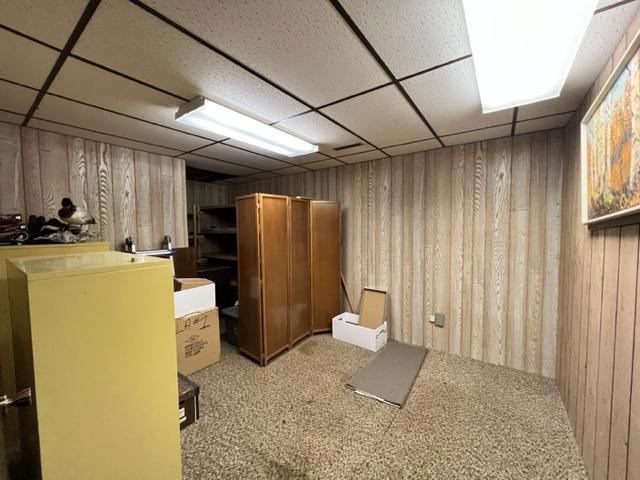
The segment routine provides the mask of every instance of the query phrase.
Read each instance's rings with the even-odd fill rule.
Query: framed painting
[[[633,40],[582,120],[581,129],[582,220],[584,224],[592,224],[640,212],[640,33]]]

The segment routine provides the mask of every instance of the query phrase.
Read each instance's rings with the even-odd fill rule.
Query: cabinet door
[[[262,307],[263,329],[264,361],[274,356],[289,346],[289,298],[288,294],[289,258],[289,245],[287,205],[288,201],[286,196],[260,194],[260,258],[262,281]]]
[[[293,344],[311,333],[310,290],[310,244],[309,225],[310,205],[308,200],[291,198],[289,205],[290,255],[291,270],[290,275],[290,307],[291,329],[291,343]]]
[[[238,255],[239,333],[239,348],[245,354],[262,363],[262,341],[260,272],[258,220],[258,195],[250,195],[236,198]]]
[[[312,201],[310,209],[311,217],[311,285],[312,327],[314,333],[330,331],[332,318],[340,313],[340,203],[327,201]]]

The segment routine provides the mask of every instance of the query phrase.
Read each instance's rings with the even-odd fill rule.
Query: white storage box
[[[215,288],[215,283],[210,284],[198,287],[191,288],[174,292],[174,302],[175,318],[177,319],[193,312],[207,310],[216,307]]]
[[[386,321],[376,329],[373,329],[358,325],[359,315],[346,312],[332,318],[332,329],[334,338],[375,352],[382,348],[387,342],[388,333]]]

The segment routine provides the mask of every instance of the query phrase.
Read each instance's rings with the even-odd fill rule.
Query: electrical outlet
[[[436,313],[435,316],[435,325],[438,327],[444,327],[445,323],[445,317],[443,313]]]
[[[435,315],[430,315],[429,318],[429,322],[431,323],[435,323]]]

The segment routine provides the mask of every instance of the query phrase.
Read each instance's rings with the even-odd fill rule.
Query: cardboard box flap
[[[384,323],[386,300],[386,291],[364,288],[362,294],[360,306],[360,312],[359,325],[372,329],[376,329]]]
[[[181,291],[199,287],[212,284],[212,281],[204,278],[174,278],[174,291]]]

